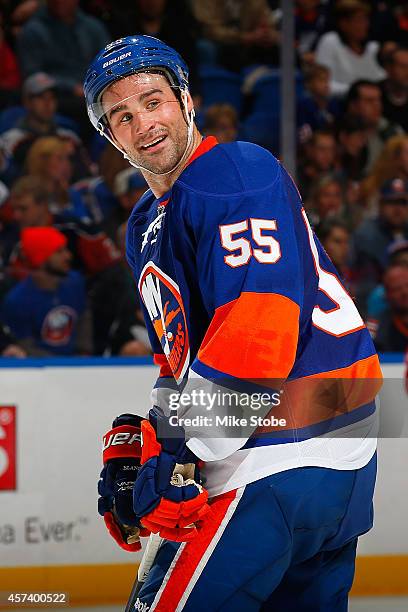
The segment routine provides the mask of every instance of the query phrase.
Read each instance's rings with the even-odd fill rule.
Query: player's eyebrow
[[[141,101],[153,94],[156,93],[163,93],[163,91],[159,88],[153,88],[151,89],[146,91],[142,93],[139,97],[139,98]]]
[[[109,113],[109,120],[111,119],[114,114],[127,109],[127,105],[125,104],[121,104],[111,109],[111,111]]]
[[[140,94],[139,99],[141,101],[155,93],[163,93],[162,89],[156,88],[152,88]],[[127,108],[128,108],[126,103],[122,103],[112,109],[109,113],[109,121],[115,113],[120,112],[123,110],[127,110]]]

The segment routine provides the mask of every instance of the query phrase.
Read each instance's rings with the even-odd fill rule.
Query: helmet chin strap
[[[123,155],[124,158],[134,167],[155,176],[165,176],[174,172],[186,159],[193,139],[193,135],[195,111],[193,107],[192,111],[188,111],[188,98],[187,91],[184,89],[181,93],[182,102],[183,106],[183,110],[188,128],[187,133],[187,143],[183,154],[181,158],[171,170],[162,173],[153,171],[138,164],[119,147],[118,145],[107,133],[103,132],[102,135],[106,137]]]

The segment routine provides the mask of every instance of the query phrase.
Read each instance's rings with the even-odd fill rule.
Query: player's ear
[[[187,92],[187,104],[188,112],[190,113],[194,107],[194,103],[190,93],[191,92]]]

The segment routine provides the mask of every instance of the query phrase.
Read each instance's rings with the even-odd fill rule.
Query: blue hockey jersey
[[[170,191],[157,200],[149,189],[135,207],[128,223],[127,256],[138,286],[156,363],[162,367],[157,388],[171,388],[169,377],[185,388],[212,389],[216,380],[224,387],[233,388],[237,381],[257,381],[263,387],[282,389],[282,382],[286,381],[278,414],[281,419],[277,427],[261,427],[249,438],[225,439],[221,436],[212,437],[198,426],[185,426],[189,448],[207,463],[204,470],[210,494],[217,494],[285,469],[307,465],[316,465],[338,469],[355,469],[366,464],[374,453],[376,444],[372,415],[375,411],[374,399],[380,385],[381,373],[378,359],[369,334],[352,300],[342,285],[333,265],[311,229],[298,192],[289,175],[272,154],[258,146],[242,142],[220,145],[211,136],[203,141]],[[169,405],[169,394],[156,392],[154,402]],[[181,413],[199,415],[200,409],[183,405]]]

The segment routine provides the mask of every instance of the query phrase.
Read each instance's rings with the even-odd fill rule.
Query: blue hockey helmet
[[[107,87],[117,80],[138,72],[156,70],[164,73],[172,86],[177,88],[182,92],[186,92],[188,88],[188,68],[181,56],[173,49],[158,39],[150,36],[140,35],[134,35],[119,39],[107,45],[94,59],[87,72],[84,82],[84,90],[88,115],[95,128],[106,135],[105,131],[106,125],[101,121],[100,102],[102,94]]]

